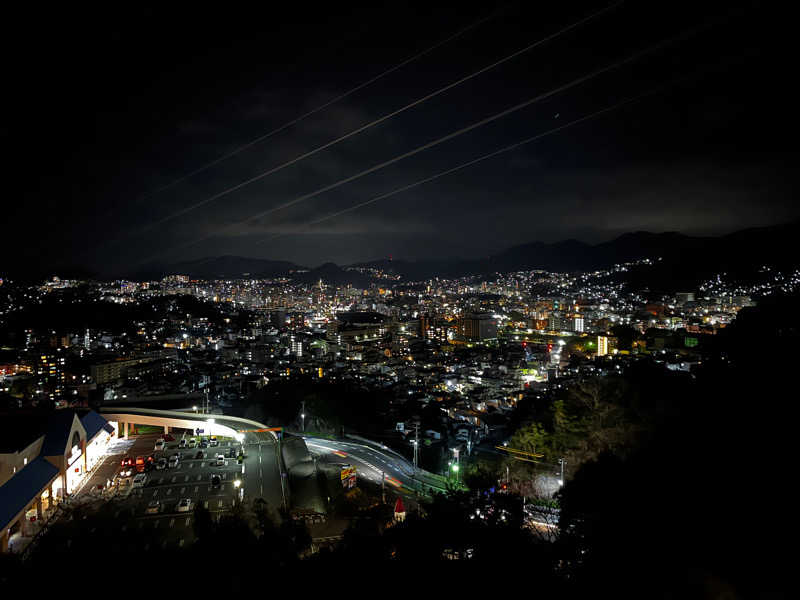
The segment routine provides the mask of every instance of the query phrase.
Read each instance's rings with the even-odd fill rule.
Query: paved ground
[[[246,444],[247,457],[241,466],[234,457],[225,458],[225,466],[217,466],[216,454],[238,454],[239,445],[236,441],[222,440],[219,446],[202,449],[205,458],[194,458],[200,448],[178,449],[180,436],[175,435],[176,441],[168,443],[166,451],[160,454],[166,457],[176,453],[182,456],[177,467],[148,471],[144,487],[113,486],[102,494],[97,487],[117,480],[123,456],[148,456],[154,453],[154,443],[160,434],[145,434],[116,442],[109,450],[103,461],[75,496],[75,502],[85,502],[101,496],[109,496],[121,523],[120,528],[121,534],[131,528],[158,535],[149,536],[153,543],[166,547],[170,545],[181,547],[193,541],[193,510],[187,513],[177,513],[177,503],[184,498],[191,499],[193,507],[202,502],[216,519],[232,506],[235,498],[243,496],[252,499],[263,497],[276,509],[280,507],[282,498],[280,487],[273,484],[280,479],[273,441],[267,440]],[[148,514],[146,510],[149,503],[157,499],[161,504],[158,514]],[[211,478],[215,475],[220,477],[220,487],[212,486]],[[241,482],[238,488],[233,484],[237,480]]]

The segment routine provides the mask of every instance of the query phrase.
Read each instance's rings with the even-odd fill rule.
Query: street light
[[[198,408],[195,404],[193,407],[193,410],[196,414],[198,409]]]

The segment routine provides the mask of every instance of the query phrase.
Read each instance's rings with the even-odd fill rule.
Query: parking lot
[[[205,505],[212,514],[212,518],[218,518],[223,511],[230,509],[241,488],[234,486],[237,480],[242,481],[242,465],[237,464],[235,456],[238,452],[239,444],[233,440],[221,439],[217,447],[182,449],[178,447],[180,436],[175,436],[175,441],[168,442],[164,452],[154,452],[155,441],[161,436],[153,433],[136,437],[124,456],[148,458],[152,454],[168,457],[177,453],[181,458],[176,468],[152,469],[145,473],[147,479],[143,487],[134,487],[130,484],[123,484],[113,503],[117,506],[117,515],[131,518],[124,518],[121,528],[124,533],[129,527],[161,531],[159,537],[163,547],[171,543],[181,547],[193,540],[193,510],[199,504]],[[187,512],[178,512],[178,503],[186,497],[192,502]],[[217,466],[216,454],[234,454],[233,458],[226,458],[224,466]],[[148,512],[148,505],[157,500],[160,506],[151,508],[155,513]],[[201,449],[204,454],[204,458],[194,458]],[[218,486],[211,483],[214,476],[219,478]],[[117,462],[119,470],[122,455]]]

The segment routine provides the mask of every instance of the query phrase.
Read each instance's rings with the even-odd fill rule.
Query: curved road
[[[310,451],[320,454],[338,457],[338,461],[353,464],[357,469],[358,476],[380,484],[383,476],[387,485],[401,492],[411,493],[422,492],[427,488],[444,491],[445,487],[443,479],[415,468],[409,461],[394,453],[386,452],[364,444],[304,436],[300,436],[305,439]]]

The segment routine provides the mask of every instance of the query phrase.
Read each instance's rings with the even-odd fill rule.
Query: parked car
[[[161,439],[158,439],[155,444],[154,446],[154,450],[157,451],[163,451],[165,447],[165,440]]]
[[[202,448],[207,448],[208,446],[208,442],[205,440],[201,440],[199,447]]]
[[[143,473],[138,473],[133,480],[133,488],[141,487],[145,487],[144,486],[147,480],[147,475]]]
[[[176,508],[177,512],[189,512],[192,508],[192,502],[190,498],[183,498],[177,503]]]
[[[203,459],[204,457],[204,452],[201,450],[199,450],[195,455],[195,459]]]
[[[159,459],[158,460],[155,467],[157,470],[161,470],[165,469],[167,465],[167,460],[163,457]]]
[[[177,454],[171,456],[168,462],[168,467],[170,468],[174,468],[178,467],[179,463],[179,459]]]
[[[148,503],[146,510],[146,514],[156,514],[160,512],[162,507],[160,500],[153,500]]]
[[[197,445],[197,440],[193,438],[189,440],[188,445],[189,448],[195,448]]]
[[[219,466],[225,466],[225,456],[222,454],[218,454],[216,458],[216,465]]]
[[[216,436],[212,436],[209,441],[209,444],[211,447],[215,447],[219,445],[219,441],[217,440]]]
[[[187,442],[186,438],[182,438],[179,443],[179,448],[186,448],[187,444]]]
[[[215,475],[211,477],[211,487],[212,489],[216,489],[220,488],[221,484],[221,478],[217,475]]]

